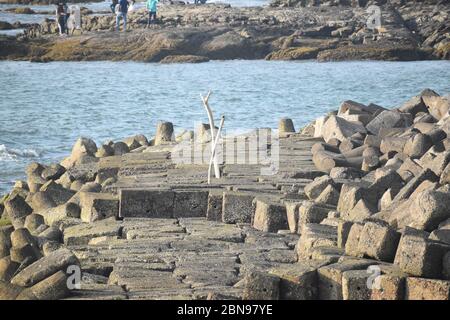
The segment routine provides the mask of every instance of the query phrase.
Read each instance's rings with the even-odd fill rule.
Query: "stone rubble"
[[[207,164],[178,163],[172,160],[180,142],[207,148],[207,138],[194,141],[191,134],[177,142],[170,122],[161,122],[155,138],[149,139],[141,135],[127,138],[121,142],[106,142],[100,148],[90,139],[80,138],[73,147],[71,155],[59,164],[45,165],[32,162],[27,169],[27,181],[19,181],[1,203],[4,218],[12,224],[0,227],[0,299],[336,299],[353,300],[450,299],[450,192],[448,174],[450,170],[449,142],[450,100],[430,90],[426,90],[402,106],[391,109],[349,101],[344,101],[338,110],[318,119],[297,133],[291,118],[279,121],[280,136],[267,142],[272,147],[279,143],[279,169],[272,175],[261,174],[265,164],[234,164],[227,148],[220,167],[223,177],[207,184]],[[70,277],[69,267],[81,269],[80,286],[70,290],[67,285]],[[247,142],[260,131],[256,130],[239,137]],[[249,143],[245,155],[254,148]]]

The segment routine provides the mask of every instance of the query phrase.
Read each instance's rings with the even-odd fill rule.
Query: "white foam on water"
[[[39,152],[35,150],[31,149],[26,149],[22,150],[11,148],[9,148],[2,144],[0,144],[0,161],[14,161],[18,159],[19,158],[36,158],[40,156]]]

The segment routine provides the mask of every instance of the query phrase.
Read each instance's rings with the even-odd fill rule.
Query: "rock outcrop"
[[[278,168],[267,175],[265,161],[253,163],[234,163],[235,157],[249,158],[254,149],[250,143],[265,130],[258,130],[220,141],[221,145],[238,141],[250,142],[244,149],[225,148],[220,178],[207,183],[207,164],[194,157],[178,158],[178,151],[208,150],[208,139],[173,139],[173,123],[160,122],[156,137],[151,139],[138,135],[119,141],[106,141],[99,150],[95,141],[85,138],[78,139],[67,162],[49,165],[33,163],[27,167],[28,181],[18,181],[3,202],[5,212],[13,224],[0,227],[0,298],[5,299],[162,299],[225,299],[337,299],[354,300],[449,299],[450,213],[450,163],[449,138],[450,104],[447,97],[430,90],[425,90],[401,106],[390,108],[347,100],[338,109],[310,124],[310,136],[295,132],[294,120],[287,118],[280,119],[278,137],[272,130],[266,144],[273,155],[278,145]]]
[[[130,12],[128,24],[132,31],[120,34],[114,33],[115,16],[106,14],[102,15],[90,14],[83,16],[84,33],[65,38],[54,36],[58,31],[55,21],[50,19],[39,25],[31,25],[20,38],[0,38],[0,59],[22,59],[43,62],[55,60],[62,61],[97,60],[133,60],[151,62],[202,62],[217,59],[256,59],[283,60],[317,59],[322,61],[374,59],[379,60],[418,60],[434,58],[449,59],[448,17],[450,10],[450,5],[445,3],[436,4],[420,3],[420,10],[408,2],[403,5],[381,4],[382,27],[373,30],[367,26],[368,14],[364,5],[314,6],[301,7],[235,8],[225,5],[165,5],[160,8],[158,25],[152,29],[145,29],[147,18],[145,10]]]

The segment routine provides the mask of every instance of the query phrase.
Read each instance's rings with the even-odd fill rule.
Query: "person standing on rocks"
[[[56,10],[56,18],[58,25],[59,30],[59,34],[62,35],[65,33],[66,27],[66,12],[64,3],[62,1],[58,3]]]
[[[120,27],[120,18],[124,19],[123,20],[123,30],[126,31],[127,20],[127,16],[129,4],[127,0],[119,0],[118,6],[118,10],[116,10],[116,31],[119,31]]]
[[[115,13],[115,9],[118,4],[118,0],[112,0],[112,2],[110,6],[111,11],[114,15]]]
[[[147,0],[147,4],[148,14],[148,22],[146,27],[148,28],[150,24],[152,24],[156,23],[156,18],[157,6],[157,2],[158,4],[159,0]]]
[[[68,33],[67,22],[70,15],[69,8],[66,0],[63,1],[64,13],[65,13],[64,18],[64,24],[67,35]]]

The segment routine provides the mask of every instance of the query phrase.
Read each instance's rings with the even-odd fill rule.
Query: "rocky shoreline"
[[[267,130],[260,129],[234,137],[226,137],[220,144],[244,142],[244,149],[224,149],[223,160],[219,167],[222,177],[207,184],[207,163],[179,161],[179,152],[187,146],[208,155],[211,139],[208,124],[174,137],[171,122],[160,122],[153,139],[138,135],[114,142],[108,141],[100,145],[87,138],[77,140],[69,157],[58,163],[47,165],[32,162],[27,169],[27,181],[17,181],[12,191],[1,200],[0,241],[0,299],[293,299],[374,300],[431,299],[448,300],[450,296],[450,139],[450,99],[428,89],[396,108],[390,110],[374,104],[365,105],[350,100],[297,132],[291,119],[280,119],[277,136],[272,133],[266,142],[255,144]],[[266,147],[277,156],[278,171],[262,174],[267,162],[236,163],[234,158],[260,151]],[[82,271],[77,287],[68,289],[73,271]]]
[[[449,22],[450,4],[442,2],[397,5],[387,4],[381,5],[382,27],[374,30],[367,28],[367,6],[370,2],[361,7],[357,5],[294,7],[260,7],[234,8],[228,5],[162,5],[159,11],[160,23],[153,29],[144,29],[146,22],[146,12],[142,9],[129,14],[129,24],[131,31],[121,34],[114,32],[114,15],[87,15],[83,16],[84,34],[67,37],[59,37],[55,35],[57,27],[53,19],[27,28],[25,34],[16,38],[0,37],[0,59],[6,60],[57,61],[128,60],[151,62],[179,61],[184,62],[201,62],[210,60],[247,59],[289,60],[315,59],[322,61],[351,60],[399,60],[450,59],[450,43]]]

